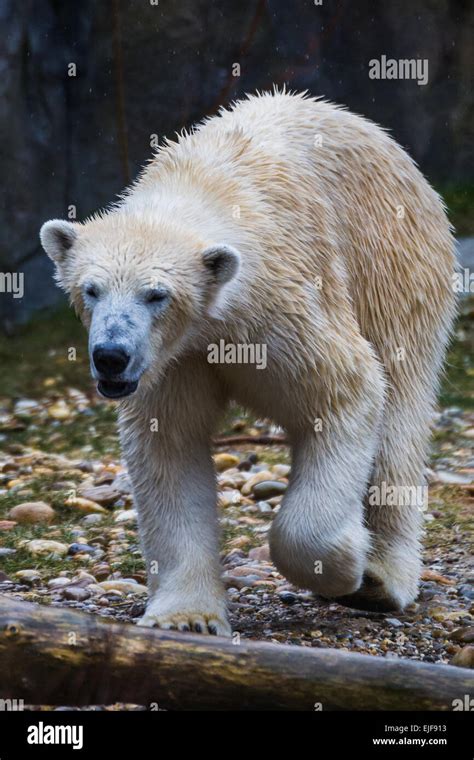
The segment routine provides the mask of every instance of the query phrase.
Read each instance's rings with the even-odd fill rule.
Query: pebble
[[[0,531],[7,531],[11,530],[17,525],[17,521],[7,520],[0,520]]]
[[[252,492],[256,484],[261,482],[268,481],[272,481],[273,475],[269,470],[264,470],[259,472],[252,474],[247,480],[242,487],[241,492],[243,496],[249,496]]]
[[[49,407],[48,412],[49,416],[56,420],[64,420],[68,419],[71,415],[71,411],[67,404],[62,400],[56,401],[56,403]]]
[[[115,501],[119,499],[121,495],[120,492],[110,485],[101,485],[99,486],[87,486],[79,489],[80,496],[85,499],[95,502],[103,506],[112,506]]]
[[[241,493],[237,489],[233,489],[235,490],[220,491],[218,495],[219,505],[223,508],[228,508],[226,507],[237,505],[241,503],[242,499]]]
[[[458,590],[461,595],[467,599],[472,600],[474,600],[474,589],[472,586],[467,584],[464,584],[460,586]]]
[[[8,556],[16,553],[16,550],[14,549],[9,548],[5,547],[0,547],[0,558]]]
[[[472,482],[472,477],[453,472],[447,471],[436,471],[434,474],[437,482],[445,484],[451,484],[455,485],[468,484]]]
[[[26,570],[21,570],[15,573],[15,577],[17,577],[22,581],[27,583],[32,584],[40,580],[41,580],[41,574],[37,570],[29,569],[24,569]]]
[[[62,543],[52,540],[40,539],[36,539],[27,542],[24,547],[28,552],[34,555],[45,555],[53,553],[62,556],[66,555],[68,552],[68,546]]]
[[[80,497],[75,497],[71,496],[64,501],[65,505],[86,514],[107,514],[107,510],[102,506],[96,502],[92,500],[86,498]]]
[[[256,505],[257,507],[259,512],[264,514],[268,513],[272,513],[272,508],[270,504],[266,501],[258,501]]]
[[[268,544],[264,544],[264,545],[254,548],[250,550],[248,555],[250,560],[266,561],[270,561],[270,549]]]
[[[123,494],[132,494],[133,490],[132,484],[130,478],[126,472],[120,472],[114,479],[112,485],[116,490]]]
[[[8,515],[9,518],[21,524],[30,524],[47,523],[51,522],[55,515],[54,511],[50,505],[41,501],[36,502],[26,502],[18,505],[9,510]]]
[[[237,456],[226,453],[219,453],[214,456],[214,463],[217,471],[222,472],[238,465],[240,460]]]
[[[245,565],[241,565],[238,567],[234,568],[232,574],[237,577],[246,576],[256,576],[262,578],[266,578],[270,576],[271,569],[267,569]]]
[[[76,601],[84,601],[90,597],[91,593],[88,588],[77,586],[68,586],[61,590],[61,595],[66,599]]]
[[[456,629],[449,634],[450,639],[464,643],[474,643],[474,627],[470,626]]]
[[[464,647],[458,652],[454,656],[451,661],[450,664],[455,666],[467,668],[474,668],[474,646],[469,645]]]
[[[87,514],[82,520],[82,522],[86,525],[95,525],[100,523],[103,522],[103,516],[100,514]]]
[[[260,580],[259,576],[255,575],[243,576],[238,577],[230,574],[224,574],[223,579],[224,584],[226,588],[236,588],[241,589],[254,586],[255,581]]]
[[[403,627],[403,623],[398,619],[396,618],[387,618],[386,617],[385,622],[392,627],[395,628]]]
[[[283,591],[279,593],[278,592],[278,596],[281,601],[285,604],[290,605],[294,604],[298,599],[298,595],[294,593],[289,591]]]
[[[78,543],[74,543],[69,546],[67,554],[73,556],[80,553],[93,554],[97,553],[97,548],[95,548],[86,544]]]
[[[265,500],[283,494],[288,489],[288,484],[284,482],[278,481],[266,480],[255,484],[252,488],[252,492],[255,498]]]
[[[71,584],[71,580],[67,577],[58,577],[49,580],[47,586],[53,590],[58,589]]]
[[[121,524],[126,523],[133,524],[137,523],[138,515],[136,509],[128,509],[124,510],[121,510],[114,514],[114,522]]]
[[[284,464],[277,464],[272,467],[272,469],[273,473],[279,477],[288,477],[289,474],[291,469],[290,465]]]
[[[117,579],[115,580],[110,580],[101,582],[98,584],[105,592],[118,592],[127,594],[130,593],[143,595],[147,594],[147,587],[141,584],[134,582]]]

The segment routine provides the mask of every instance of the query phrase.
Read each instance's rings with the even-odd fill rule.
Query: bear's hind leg
[[[421,567],[421,545],[422,513],[427,501],[426,485],[424,479],[425,450],[429,433],[429,419],[431,415],[431,400],[425,396],[404,407],[389,402],[384,422],[384,428],[366,501],[366,522],[372,534],[372,547],[369,555],[363,583],[357,593],[339,601],[355,608],[378,611],[388,611],[404,608],[416,598]]]
[[[359,341],[360,361],[353,362],[360,370],[351,377],[352,391],[345,404],[338,406],[334,399],[326,399],[320,425],[314,429],[308,424],[290,432],[293,444],[291,480],[280,511],[274,521],[270,534],[271,556],[281,573],[297,586],[309,589],[325,597],[337,597],[355,592],[361,584],[370,545],[370,534],[364,524],[363,501],[372,469],[384,399],[384,382],[381,370],[368,345]],[[321,405],[324,388],[314,388],[314,397]],[[351,387],[349,380],[346,384],[344,388]]]

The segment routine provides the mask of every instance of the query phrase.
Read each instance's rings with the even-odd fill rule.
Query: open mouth
[[[133,393],[138,388],[138,381],[127,382],[125,381],[110,381],[100,380],[97,386],[99,393],[104,396],[111,399],[116,399],[125,397]]]

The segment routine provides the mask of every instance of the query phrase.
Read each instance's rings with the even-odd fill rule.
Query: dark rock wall
[[[474,4],[467,0],[357,0],[324,0],[320,7],[312,0],[157,0],[39,0],[0,0],[0,147],[1,186],[0,209],[0,271],[23,271],[26,295],[20,300],[0,292],[0,320],[4,326],[27,318],[38,308],[55,303],[60,296],[51,279],[51,266],[38,247],[38,229],[45,219],[77,214],[78,220],[111,200],[137,172],[150,153],[151,135],[169,136],[245,92],[285,84],[343,103],[389,128],[433,181],[444,183],[472,183],[473,80],[473,48]],[[368,75],[368,60],[382,56],[397,58],[427,58],[429,63],[429,83],[423,87],[411,80],[371,80]],[[241,64],[240,77],[231,75],[234,63]],[[76,64],[76,76],[68,76],[70,64]]]

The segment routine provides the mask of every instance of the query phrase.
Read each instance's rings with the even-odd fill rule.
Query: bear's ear
[[[205,250],[202,255],[203,262],[207,270],[211,275],[216,285],[222,285],[228,282],[236,276],[240,266],[240,253],[234,248],[225,244],[218,244],[210,247]]]
[[[40,231],[40,237],[41,243],[45,251],[55,264],[59,265],[63,263],[69,250],[70,250],[77,238],[77,225],[69,221],[55,219],[44,223]]]

